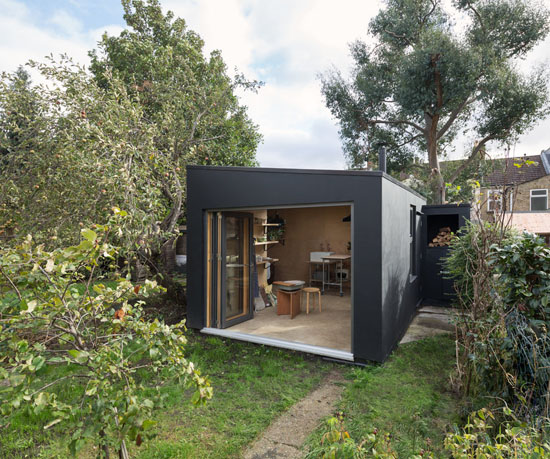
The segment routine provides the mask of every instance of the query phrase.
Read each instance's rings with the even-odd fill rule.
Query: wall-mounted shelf
[[[268,245],[275,244],[279,243],[279,241],[266,241],[262,242],[254,242],[254,245],[257,246],[265,246],[267,248]]]
[[[275,259],[275,258],[271,260],[262,261],[257,263],[259,265],[261,264],[274,263],[279,261],[279,259]]]
[[[283,225],[280,223],[262,223],[262,226],[267,227],[278,227]]]

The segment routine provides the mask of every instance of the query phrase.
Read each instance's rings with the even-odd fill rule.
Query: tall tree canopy
[[[155,140],[156,153],[166,158],[176,166],[182,166],[188,163],[243,166],[256,164],[255,154],[260,138],[256,127],[248,118],[245,106],[240,105],[235,93],[237,87],[254,90],[258,84],[250,82],[239,76],[233,80],[226,74],[226,66],[219,51],[214,51],[207,59],[203,52],[204,43],[198,34],[188,29],[183,19],[174,17],[172,12],[163,13],[158,0],[122,0],[125,21],[129,27],[116,38],[105,34],[99,44],[99,49],[89,52],[92,60],[91,69],[100,87],[108,87],[106,72],[123,81],[128,92],[144,109],[143,123],[155,125],[161,134]],[[184,191],[183,174],[177,174],[175,166],[167,179],[161,174],[156,178],[172,208],[160,226],[171,232],[181,213]]]
[[[546,75],[541,68],[524,77],[518,70],[515,62],[524,56],[547,35],[549,28],[549,11],[537,2],[525,0],[452,0],[452,11],[445,9],[442,0],[386,0],[386,7],[369,23],[369,32],[373,40],[372,46],[358,40],[350,46],[355,68],[348,82],[337,69],[323,75],[322,89],[327,105],[340,124],[340,132],[351,167],[361,165],[378,145],[385,144],[390,152],[389,164],[394,166],[407,163],[413,156],[427,157],[431,173],[433,200],[439,203],[445,201],[445,185],[439,166],[439,156],[461,130],[472,129],[478,139],[468,156],[471,161],[491,141],[507,141],[524,132],[547,113],[548,92]],[[460,169],[450,178],[451,182],[461,173]]]
[[[116,37],[104,36],[98,50],[91,52],[91,71],[75,65],[66,57],[44,63],[28,64],[40,72],[42,84],[31,86],[23,73],[3,74],[0,84],[0,238],[15,238],[32,233],[38,241],[51,245],[60,243],[71,244],[78,240],[81,226],[104,221],[115,205],[130,214],[117,241],[131,253],[137,254],[154,272],[161,272],[164,286],[172,285],[161,261],[161,247],[176,236],[184,215],[185,191],[185,165],[193,164],[256,165],[255,152],[260,139],[257,127],[251,122],[235,93],[236,87],[255,88],[257,84],[248,82],[241,77],[231,78],[218,51],[206,57],[203,52],[203,42],[197,34],[186,29],[184,21],[162,12],[158,1],[123,0],[125,16],[129,28]]]

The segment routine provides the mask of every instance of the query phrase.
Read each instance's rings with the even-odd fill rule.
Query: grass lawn
[[[131,456],[143,459],[164,458],[239,457],[244,448],[260,434],[279,415],[311,391],[335,365],[317,358],[287,351],[196,334],[189,332],[189,356],[213,382],[214,398],[206,406],[196,407],[189,402],[190,395],[177,386],[167,386],[163,389],[166,396],[165,407],[157,413],[157,437],[139,446],[129,445]],[[339,366],[348,380],[339,407],[345,414],[347,431],[358,442],[375,428],[393,434],[392,446],[405,459],[424,446],[424,439],[430,437],[437,458],[442,456],[442,440],[451,425],[459,421],[459,403],[447,389],[454,358],[454,343],[449,337],[438,337],[400,346],[385,364],[360,367]],[[47,420],[32,414],[21,414],[11,418],[8,424],[0,428],[0,457],[68,457],[62,441],[64,433],[61,424],[46,433],[41,427]],[[62,386],[57,389],[60,399],[78,396],[83,388]],[[324,430],[319,429],[310,436],[307,446],[318,444]],[[94,445],[88,445],[78,457],[95,458]],[[61,369],[54,368],[58,376]]]
[[[430,437],[435,457],[446,457],[442,451],[445,432],[449,430],[453,424],[460,423],[459,403],[448,390],[449,377],[454,361],[454,341],[446,336],[440,336],[400,346],[385,364],[360,368],[351,368],[347,370],[347,384],[339,407],[345,417],[345,425],[352,438],[358,443],[375,428],[382,432],[390,432],[392,436],[392,445],[401,458],[408,458],[425,445],[424,440]],[[310,446],[319,444],[324,429],[319,429],[310,436],[308,442]]]
[[[190,359],[210,378],[214,389],[214,397],[206,406],[196,407],[189,402],[190,395],[177,386],[166,386],[163,391],[167,396],[165,407],[157,413],[157,438],[138,447],[130,445],[130,456],[140,458],[165,458],[238,457],[243,448],[268,426],[273,419],[307,394],[320,382],[333,365],[320,359],[286,351],[212,337],[207,337],[189,332],[189,343],[188,347]],[[63,429],[61,425],[45,433],[41,427],[45,421],[39,416],[26,414],[13,417],[7,426],[0,428],[0,457],[68,457],[68,452],[62,444]],[[81,393],[81,387],[59,387],[61,399]],[[90,444],[79,457],[95,457],[95,451]]]

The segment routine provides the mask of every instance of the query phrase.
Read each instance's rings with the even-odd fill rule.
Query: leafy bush
[[[518,414],[527,418],[548,412],[548,383],[550,379],[550,343],[547,332],[548,328],[550,292],[550,251],[539,237],[526,233],[521,235],[509,232],[502,223],[477,222],[468,224],[460,236],[452,241],[450,255],[446,261],[446,267],[455,281],[458,301],[462,311],[456,315],[457,333],[457,387],[466,395],[491,395],[503,399],[514,407]]]
[[[327,430],[323,435],[319,446],[310,451],[306,457],[310,459],[318,458],[351,459],[369,458],[390,459],[395,459],[399,457],[391,445],[391,433],[386,433],[382,434],[376,428],[359,443],[352,439],[346,429],[344,423],[344,414],[341,412],[327,420]],[[429,451],[422,450],[419,454],[412,456],[412,459],[423,458],[434,458],[433,454]]]
[[[500,304],[495,290],[494,269],[489,262],[496,246],[500,245],[509,236],[505,230],[498,222],[494,224],[481,221],[468,223],[451,242],[449,256],[444,262],[446,271],[454,281],[457,303],[460,311],[455,317],[457,329],[457,372],[455,380],[455,387],[467,396],[475,395],[478,390],[498,392],[500,396],[507,384],[498,363],[499,353],[493,349],[499,349],[502,339],[505,335],[504,326],[500,312]]]
[[[476,412],[472,413],[467,424],[461,431],[447,435],[445,442],[445,449],[451,453],[452,457],[456,459],[485,458],[503,459],[507,458],[530,459],[550,457],[550,445],[542,440],[540,433],[514,419],[503,424],[497,431],[492,424],[495,420],[493,413],[485,408]],[[511,410],[506,410],[507,416],[512,416]]]
[[[534,327],[548,326],[550,319],[550,250],[545,244],[544,240],[538,236],[525,232],[522,236],[513,238],[502,246],[493,246],[493,256],[490,263],[496,270],[499,275],[498,283],[501,296],[506,311],[517,308],[530,322]]]
[[[502,365],[508,374],[507,379],[513,383],[514,395],[526,414],[548,414],[548,386],[550,379],[550,340],[548,333],[550,322],[550,251],[541,237],[527,233],[512,239],[502,246],[494,248],[494,253],[490,263],[498,274],[497,288],[505,316],[506,337],[502,343],[503,354],[506,358],[502,359]]]
[[[482,310],[490,309],[493,301],[491,279],[493,275],[493,270],[488,264],[495,247],[500,245],[505,240],[510,237],[510,233],[497,224],[484,221],[471,222],[467,221],[465,226],[459,230],[457,237],[451,239],[449,255],[444,261],[445,270],[453,280],[458,296],[458,306],[476,313],[478,308],[483,315]]]
[[[159,401],[159,385],[168,380],[192,381],[196,389],[193,401],[202,402],[212,397],[212,390],[208,382],[184,355],[186,339],[183,335],[184,325],[168,326],[158,320],[144,321],[141,298],[159,289],[155,282],[148,281],[143,285],[135,285],[113,273],[114,282],[107,283],[97,275],[99,266],[115,269],[116,248],[108,243],[112,234],[120,230],[118,224],[126,213],[115,208],[115,215],[108,225],[95,225],[93,229],[82,229],[82,241],[78,245],[47,252],[42,245],[35,245],[30,235],[20,246],[2,251],[0,262],[0,378],[5,384],[0,385],[1,415],[6,416],[25,409],[44,414],[45,430],[61,424],[70,434],[70,451],[74,455],[87,439],[94,440],[107,457],[110,446],[117,447],[122,457],[127,457],[125,439],[141,443],[154,423],[150,418]],[[56,388],[67,385],[78,396],[62,401],[57,395]],[[50,371],[56,367],[65,370],[61,372]]]

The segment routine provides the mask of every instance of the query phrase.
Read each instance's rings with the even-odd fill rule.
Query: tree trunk
[[[124,440],[122,440],[121,445],[119,451],[119,459],[129,459],[129,456],[126,445]]]
[[[182,319],[186,314],[186,297],[184,287],[179,283],[173,279],[173,275],[164,263],[161,251],[155,251],[149,255],[148,255],[143,252],[140,253],[142,259],[149,267],[154,277],[160,285],[166,289],[166,295],[171,302],[177,305],[181,312]]]
[[[110,459],[110,453],[108,444],[105,439],[106,436],[104,430],[100,430],[99,435],[101,440],[100,445],[100,449],[102,450],[104,459]]]
[[[430,169],[430,173],[431,181],[430,185],[433,195],[433,204],[443,204],[445,201],[445,185],[443,177],[440,171],[437,148],[437,127],[438,115],[432,117],[428,114],[425,115],[426,125],[426,137],[428,152],[428,162]]]

